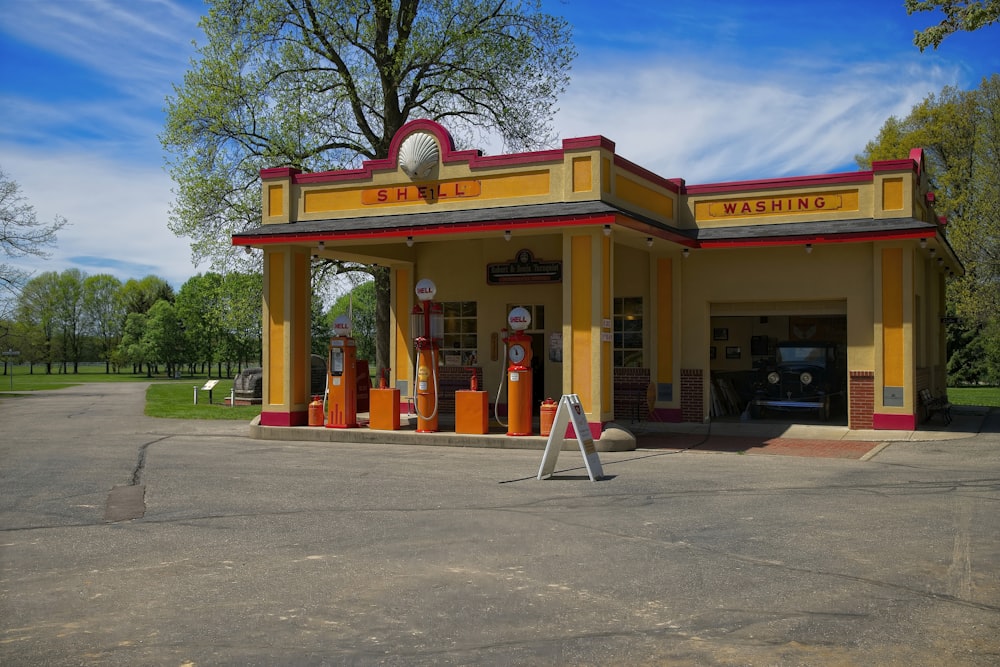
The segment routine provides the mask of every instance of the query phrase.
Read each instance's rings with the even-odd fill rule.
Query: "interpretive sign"
[[[578,394],[562,395],[558,405],[537,477],[539,480],[549,478],[553,475],[566,430],[569,424],[572,423],[591,482],[603,479],[602,467]]]

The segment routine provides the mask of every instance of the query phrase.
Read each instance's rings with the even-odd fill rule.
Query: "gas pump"
[[[326,424],[327,428],[358,428],[357,416],[356,344],[351,335],[351,327],[349,319],[346,315],[341,315],[334,322],[334,336],[330,338],[327,385],[328,401],[328,412]]]
[[[524,307],[515,307],[508,316],[508,324],[512,332],[505,342],[509,366],[507,370],[508,390],[508,436],[526,436],[532,434],[532,372],[531,365],[533,354],[531,347],[531,337],[523,331],[530,326],[531,320],[530,314]]]
[[[437,371],[440,346],[443,342],[443,315],[440,304],[432,302],[437,290],[435,284],[430,279],[422,279],[417,283],[415,291],[419,301],[414,307],[411,313],[411,332],[414,337],[415,357],[415,385],[416,393],[415,408],[417,415],[417,432],[436,432],[438,428],[438,375]]]

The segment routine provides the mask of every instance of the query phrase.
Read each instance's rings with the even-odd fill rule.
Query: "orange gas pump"
[[[523,436],[532,435],[532,391],[533,385],[531,364],[533,355],[530,336],[522,332],[529,327],[531,320],[530,314],[524,307],[516,307],[508,315],[508,324],[513,332],[507,339],[507,356],[509,363],[507,371],[508,387],[508,436]]]
[[[422,279],[417,283],[415,291],[420,303],[416,304],[411,314],[411,332],[414,336],[415,356],[415,408],[417,416],[417,432],[436,432],[438,428],[438,363],[440,346],[443,342],[443,315],[440,304],[434,303],[433,298],[436,293],[436,287],[430,279]]]
[[[339,316],[334,324],[335,336],[330,338],[327,394],[328,392],[328,411],[326,428],[355,428],[359,426],[357,422],[357,402],[356,353],[355,340],[351,337],[350,322],[346,316]]]

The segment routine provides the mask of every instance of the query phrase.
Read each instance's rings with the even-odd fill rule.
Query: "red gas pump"
[[[329,428],[358,428],[357,414],[356,346],[351,334],[350,320],[342,314],[334,323],[334,335],[330,340],[328,367],[328,413],[326,425]]]
[[[507,354],[509,365],[507,370],[508,388],[508,436],[523,436],[532,435],[532,391],[533,385],[531,364],[533,355],[531,347],[531,337],[523,332],[530,326],[531,320],[530,313],[524,307],[515,307],[508,316],[508,324],[513,333],[507,338]]]
[[[414,336],[414,342],[416,358],[415,365],[415,382],[416,396],[415,407],[417,415],[417,432],[436,432],[438,428],[438,360],[440,347],[443,342],[443,315],[440,304],[434,303],[433,298],[436,293],[436,287],[430,279],[422,279],[417,283],[415,291],[419,301],[411,313],[411,331]]]

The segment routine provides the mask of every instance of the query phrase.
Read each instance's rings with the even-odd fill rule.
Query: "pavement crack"
[[[133,470],[131,480],[128,486],[139,486],[141,483],[141,478],[145,468],[146,456],[148,448],[152,445],[167,439],[172,436],[165,436],[146,443],[140,446],[138,452],[137,464]]]

